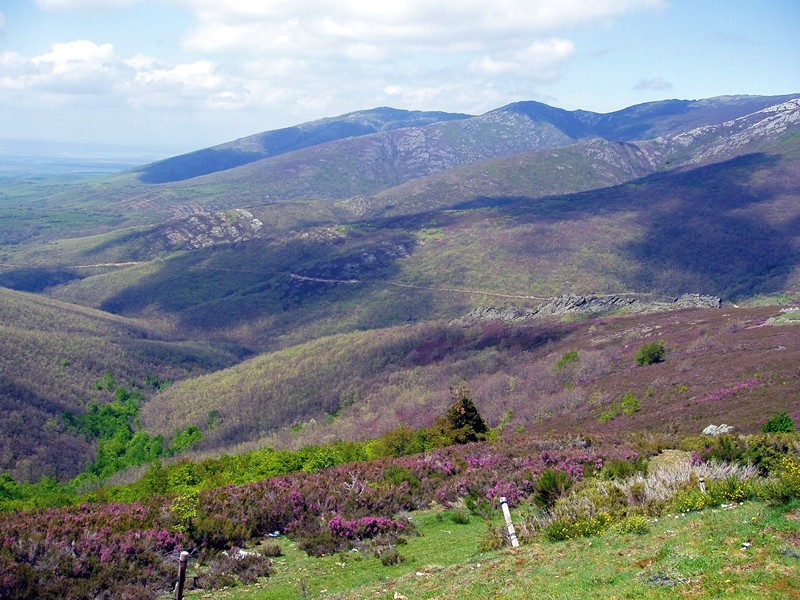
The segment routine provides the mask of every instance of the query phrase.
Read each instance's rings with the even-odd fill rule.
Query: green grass
[[[475,564],[498,555],[497,552],[482,553],[479,546],[487,531],[486,521],[473,515],[466,524],[455,523],[444,510],[432,510],[412,513],[412,520],[419,534],[408,537],[408,543],[396,547],[404,560],[397,565],[384,566],[379,558],[363,556],[356,552],[346,552],[320,558],[310,557],[298,549],[296,544],[284,538],[278,540],[285,555],[272,560],[277,573],[255,586],[246,586],[212,594],[216,598],[288,599],[304,597],[303,590],[307,590],[309,597],[324,597],[361,590],[371,590],[404,578],[417,577],[416,573],[435,573],[457,564]],[[204,598],[207,590],[188,593],[187,598]]]
[[[793,510],[770,508],[759,502],[664,518],[650,523],[650,533],[642,535],[610,533],[602,536],[555,543],[533,542],[515,550],[509,548],[483,554],[478,547],[487,527],[475,516],[465,525],[457,525],[432,510],[413,514],[421,535],[398,547],[405,560],[400,565],[385,567],[375,558],[356,558],[353,553],[315,559],[300,553],[292,542],[281,542],[285,555],[275,560],[276,574],[253,585],[215,592],[193,591],[186,598],[268,599],[273,598],[335,598],[339,600],[367,598],[395,599],[395,593],[410,598],[468,599],[501,598],[699,598],[800,598],[800,579],[796,576],[800,563],[800,512],[795,501]]]

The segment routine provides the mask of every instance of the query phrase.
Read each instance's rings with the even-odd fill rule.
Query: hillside
[[[398,422],[423,425],[441,411],[448,385],[463,377],[493,401],[484,407],[494,424],[512,407],[518,424],[558,429],[563,405],[586,408],[573,414],[581,428],[596,430],[596,407],[634,390],[624,370],[611,369],[574,398],[557,388],[541,390],[525,368],[532,356],[542,378],[570,342],[596,356],[580,326],[560,323],[501,326],[497,323],[449,324],[484,306],[523,313],[561,295],[637,294],[657,300],[694,292],[722,297],[724,306],[794,298],[800,283],[800,102],[794,97],[734,97],[652,103],[601,116],[523,101],[476,117],[375,109],[254,136],[108,178],[78,183],[16,182],[0,196],[0,219],[9,224],[0,240],[0,286],[39,295],[3,293],[7,305],[21,307],[3,314],[5,364],[20,360],[12,354],[28,347],[24,368],[7,369],[4,398],[16,423],[41,426],[65,410],[79,410],[93,399],[109,400],[92,387],[105,371],[140,382],[149,376],[183,382],[144,403],[145,425],[167,435],[192,423],[207,432],[206,450],[219,451],[242,443],[291,445],[386,430]],[[768,352],[749,371],[727,375],[704,361],[681,361],[682,374],[711,373],[696,393],[710,394],[761,375],[790,380]],[[73,473],[78,462],[51,454],[25,473]],[[629,365],[631,349],[602,346],[609,365]],[[38,456],[49,433],[36,433],[17,445]],[[661,428],[664,419],[643,409],[630,424]],[[637,327],[663,326],[662,317],[638,315]],[[738,405],[730,414],[744,427],[750,407]],[[20,455],[9,449],[4,464],[15,470]],[[685,417],[691,410],[674,418],[680,428],[694,426]],[[788,400],[782,393],[774,395],[775,408]],[[678,401],[664,391],[665,407]],[[729,319],[715,328],[739,327]],[[86,445],[75,451],[86,460]],[[724,335],[714,343],[728,348]]]
[[[445,210],[281,233],[274,230],[258,238],[166,256],[160,260],[74,280],[49,290],[60,299],[82,302],[122,315],[157,317],[192,336],[244,344],[253,349],[271,349],[328,334],[444,318],[456,318],[488,300],[534,306],[538,300],[565,294],[632,292],[670,295],[701,292],[739,303],[759,295],[773,295],[799,285],[797,201],[800,138],[788,136],[780,142],[761,146],[761,151],[709,165],[673,169],[598,190],[544,197],[459,195],[463,203]],[[437,197],[421,184],[419,197],[407,192],[405,199]],[[458,189],[463,190],[471,179],[464,177]]]
[[[122,225],[159,224],[168,218],[185,217],[196,212],[244,208],[251,210],[293,200],[341,200],[361,195],[371,195],[405,182],[484,160],[569,145],[598,136],[616,142],[644,140],[663,135],[675,135],[693,128],[721,124],[797,97],[791,96],[732,96],[693,101],[669,101],[649,103],[606,114],[564,110],[533,102],[516,103],[478,116],[378,109],[353,113],[272,132],[266,132],[143,167],[137,170],[68,187],[39,200],[47,207],[88,209],[104,230]]]
[[[155,396],[145,407],[144,420],[150,430],[167,433],[194,423],[207,431],[205,449],[221,449],[253,440],[282,447],[362,439],[384,433],[402,424],[415,428],[430,426],[450,405],[449,386],[465,380],[481,412],[494,427],[511,411],[513,417],[506,426],[545,436],[582,434],[600,438],[638,431],[695,435],[709,424],[727,423],[743,433],[759,432],[764,415],[791,409],[800,420],[794,401],[800,391],[800,375],[795,367],[800,359],[799,312],[782,312],[776,307],[726,309],[693,309],[638,315],[589,318],[575,314],[576,321],[528,320],[505,322],[496,319],[422,325],[335,336],[253,358],[227,370],[182,382]],[[640,367],[634,358],[641,345],[663,341],[667,356],[662,364]],[[619,407],[625,394],[636,396],[637,411],[625,415]],[[575,359],[559,367],[559,360],[575,352]]]
[[[36,479],[44,475],[71,476],[81,471],[93,452],[91,445],[83,437],[67,430],[60,419],[64,411],[82,412],[89,401],[108,401],[115,391],[99,389],[98,384],[107,372],[113,374],[121,385],[130,386],[131,380],[144,388],[147,377],[154,381],[180,380],[229,366],[241,358],[231,351],[161,333],[146,323],[125,319],[94,310],[0,288],[0,451],[0,471],[11,471],[12,475],[23,480]],[[154,391],[145,389],[148,396]]]

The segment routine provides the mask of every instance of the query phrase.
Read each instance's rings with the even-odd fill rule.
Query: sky
[[[800,92],[800,2],[793,0],[393,0],[384,3],[377,0],[0,0],[0,139],[111,144],[151,149],[166,155],[198,149],[264,131],[378,106],[479,114],[519,100],[536,100],[562,108],[610,112],[640,103],[673,98],[694,99],[736,94],[776,95]]]

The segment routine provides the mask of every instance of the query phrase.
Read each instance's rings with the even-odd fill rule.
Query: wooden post
[[[183,596],[186,576],[186,571],[189,557],[189,553],[186,551],[182,551],[180,555],[179,574],[178,582],[176,588],[176,600],[183,600]]]
[[[519,548],[519,543],[511,517],[510,511],[508,505],[506,497],[500,497],[499,499],[501,506],[505,519],[509,535],[511,542],[513,548]]]

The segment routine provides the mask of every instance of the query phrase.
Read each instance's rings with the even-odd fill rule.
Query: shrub
[[[572,482],[568,475],[564,472],[546,468],[537,479],[534,485],[534,490],[533,499],[535,504],[543,508],[551,508],[559,498],[571,487]]]
[[[261,577],[267,577],[274,572],[271,561],[260,554],[249,552],[244,552],[234,547],[231,551],[218,554],[211,560],[209,570],[197,577],[199,587],[209,589],[217,589],[235,585],[237,577],[240,582],[244,584],[254,583]]]
[[[630,415],[640,410],[640,402],[638,398],[631,393],[626,393],[621,400],[620,405],[622,412],[626,415]]]
[[[649,522],[646,516],[640,515],[629,515],[613,525],[613,530],[622,534],[645,534],[649,532]]]
[[[795,499],[800,498],[800,458],[785,456],[782,460],[780,468],[776,469],[777,473],[777,479],[769,480],[762,485],[761,494],[767,503],[776,506],[784,505]]]
[[[545,537],[550,541],[560,541],[583,537],[589,537],[605,533],[611,523],[611,517],[606,513],[600,513],[591,517],[581,518],[573,521],[566,519],[556,519],[545,527],[544,532]]]
[[[401,485],[404,481],[413,489],[418,489],[421,483],[420,479],[413,474],[409,468],[399,465],[391,465],[386,470],[384,474],[384,479],[395,487]]]
[[[487,530],[480,542],[480,552],[487,552],[501,549],[505,545],[506,541],[503,527],[496,527],[489,521],[487,521]]]
[[[260,549],[260,554],[266,557],[278,557],[283,556],[283,554],[281,546],[277,544],[269,544]]]
[[[731,476],[721,480],[711,481],[708,485],[708,492],[711,497],[714,505],[720,504],[724,502],[733,503],[741,502],[752,499],[756,494],[756,488],[752,481],[740,478],[735,476]]]
[[[563,369],[569,365],[578,362],[579,356],[577,351],[570,351],[563,354],[554,367],[554,371],[559,371]]]
[[[639,365],[644,366],[664,361],[665,350],[663,340],[658,341],[643,345],[638,351],[636,355],[636,361]]]
[[[612,480],[622,480],[632,475],[636,472],[636,465],[630,461],[621,459],[616,459],[605,462],[600,472],[600,476],[605,479]]]
[[[703,492],[698,488],[691,488],[678,494],[673,501],[673,509],[680,513],[699,511],[714,505],[713,499],[709,493]]]
[[[470,516],[469,512],[465,511],[449,511],[447,514],[447,518],[454,523],[463,525],[470,523]]]
[[[763,430],[766,433],[790,433],[796,431],[796,424],[790,415],[785,411],[779,413],[774,416],[764,425]]]
[[[384,566],[389,566],[398,564],[404,561],[405,557],[398,552],[396,548],[392,547],[388,547],[380,551],[379,555],[381,562]]]

